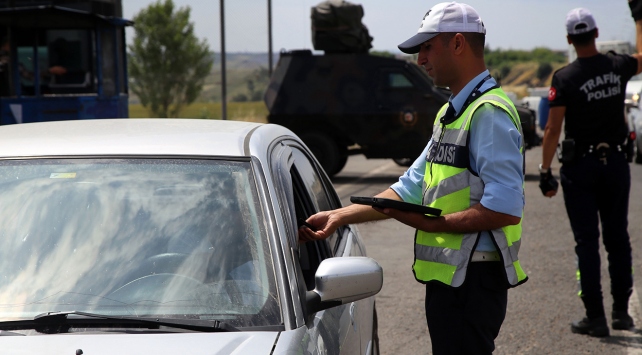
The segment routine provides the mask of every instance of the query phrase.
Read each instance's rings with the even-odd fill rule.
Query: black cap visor
[[[410,54],[414,54],[418,53],[420,49],[420,45],[438,35],[440,33],[418,33],[407,40],[399,45],[398,44],[398,48],[404,53]]]

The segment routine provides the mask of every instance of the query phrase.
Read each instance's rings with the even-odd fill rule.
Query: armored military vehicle
[[[300,136],[313,152],[329,175],[337,174],[344,166],[349,154],[363,154],[368,158],[393,158],[404,164],[408,158],[416,158],[424,148],[432,133],[432,124],[438,109],[448,100],[448,95],[433,86],[430,78],[417,66],[398,59],[374,56],[366,54],[336,54],[314,55],[308,50],[282,53],[274,72],[265,97],[266,104],[269,110],[268,121],[288,127]]]
[[[432,128],[437,112],[448,99],[450,92],[435,86],[425,71],[415,64],[402,59],[367,54],[371,40],[364,26],[359,26],[363,10],[359,11],[361,5],[353,5],[344,1],[330,0],[322,3],[313,9],[312,16],[314,49],[323,50],[325,54],[313,54],[311,50],[299,50],[282,52],[272,76],[265,95],[265,102],[269,112],[268,121],[285,126],[297,133],[313,152],[330,177],[340,172],[345,165],[350,154],[362,154],[369,158],[391,158],[400,165],[408,166],[421,154],[432,134]],[[535,115],[533,111],[520,107],[519,112],[525,132],[527,147],[536,144],[538,138],[535,132]],[[359,21],[341,20],[356,17]]]

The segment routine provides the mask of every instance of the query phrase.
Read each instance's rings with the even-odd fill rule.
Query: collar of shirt
[[[489,71],[485,70],[479,74],[466,85],[457,95],[453,97],[452,94],[448,101],[452,102],[452,103],[457,115],[461,112],[462,107],[473,90],[485,77],[489,75]],[[488,88],[497,84],[494,78],[491,78],[484,83],[480,89],[480,91],[484,91]]]

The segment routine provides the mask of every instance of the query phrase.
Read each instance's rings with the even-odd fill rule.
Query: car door
[[[314,162],[301,146],[291,145],[294,162],[291,172],[293,184],[297,217],[305,219],[316,212],[338,208],[338,204],[330,198],[328,186],[324,182]],[[314,317],[316,324],[327,345],[332,344],[338,354],[362,354],[357,308],[357,301],[318,312]],[[314,289],[314,274],[320,262],[326,258],[337,256],[346,256],[343,250],[333,250],[339,245],[347,245],[341,242],[347,228],[342,227],[326,240],[306,243],[300,245],[300,264],[305,276],[306,289],[310,290]]]
[[[293,223],[299,219],[306,219],[315,212],[339,208],[341,204],[331,183],[309,151],[297,141],[286,139],[275,145],[273,162],[280,161],[272,169],[274,174],[278,176],[280,191],[278,195],[285,223]],[[315,350],[311,353],[343,354],[363,354],[366,350],[372,334],[373,298],[371,298],[304,315],[308,336]],[[289,245],[296,245],[293,253],[297,270],[294,274],[299,287],[299,293],[313,290],[315,286],[314,274],[322,260],[332,257],[353,256],[364,255],[364,249],[351,226],[343,226],[326,240],[306,243],[298,243],[290,238]],[[300,308],[305,309],[305,297],[300,295]]]

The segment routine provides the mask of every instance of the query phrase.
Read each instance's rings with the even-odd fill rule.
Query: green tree
[[[184,106],[194,102],[203,88],[205,78],[211,71],[213,60],[205,40],[200,41],[195,37],[193,25],[190,21],[190,7],[176,9],[172,0],[158,0],[134,16],[135,37],[132,44],[128,46],[129,75],[131,79],[130,89],[139,97],[141,103],[154,116],[163,118],[170,117],[177,117]]]
[[[485,49],[485,59],[487,66],[494,67],[500,67],[504,65],[513,65],[517,63],[531,62],[548,63],[565,63],[567,60],[565,52],[557,51],[553,51],[547,48],[538,47],[530,51],[522,50],[504,50],[500,49],[492,50],[487,46]]]
[[[390,58],[394,58],[395,56],[394,54],[388,51],[383,51],[371,50],[369,53],[370,55],[377,56],[385,57]]]

